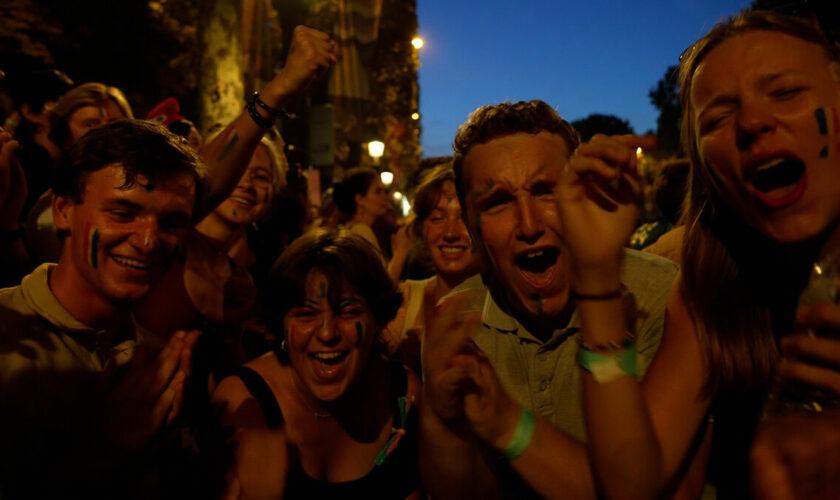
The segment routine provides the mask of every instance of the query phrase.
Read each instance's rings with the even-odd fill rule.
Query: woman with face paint
[[[387,360],[380,351],[378,336],[385,324],[393,318],[402,299],[371,247],[355,234],[344,230],[338,232],[316,231],[300,237],[280,256],[272,271],[270,298],[270,323],[277,338],[273,351],[244,365],[219,384],[213,399],[226,404],[225,422],[235,428],[236,460],[228,479],[228,498],[254,497],[277,498],[322,497],[345,494],[355,498],[419,498],[416,415],[419,380],[400,365]]]
[[[609,298],[591,291],[581,299],[581,341],[591,354],[581,358],[584,376],[584,400],[592,465],[600,490],[609,498],[651,498],[671,495],[682,487],[697,493],[705,478],[716,486],[718,498],[830,498],[840,492],[840,410],[812,405],[813,413],[803,413],[805,405],[784,404],[774,387],[794,383],[819,388],[836,399],[840,394],[840,308],[837,304],[837,277],[822,264],[840,253],[840,51],[813,21],[758,11],[741,14],[711,30],[682,55],[680,75],[684,141],[692,164],[681,277],[671,294],[662,344],[642,383],[627,375],[623,355],[632,344],[620,327],[604,328]],[[619,140],[605,139],[599,162],[578,165],[578,171],[605,175],[622,146]],[[823,304],[805,306],[801,298],[811,275],[825,282]],[[620,369],[617,374],[606,374],[607,365]]]
[[[479,272],[482,260],[477,253],[463,219],[454,184],[454,175],[450,162],[430,169],[422,178],[415,192],[413,203],[415,217],[408,229],[421,255],[430,262],[435,274],[430,278],[423,280],[408,280],[399,285],[403,295],[403,304],[394,321],[390,323],[383,333],[390,353],[419,372],[420,339],[422,335],[425,304],[425,290],[429,290],[433,305],[465,279]]]

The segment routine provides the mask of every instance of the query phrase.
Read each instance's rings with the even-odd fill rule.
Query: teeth
[[[315,353],[311,355],[318,360],[327,361],[333,361],[338,359],[345,355],[344,353],[338,352],[330,352],[326,353]]]
[[[463,250],[462,248],[448,247],[441,247],[440,249],[442,253],[447,254],[454,254],[462,252]]]
[[[535,258],[540,257],[544,254],[544,250],[536,250],[538,251],[528,252],[525,257],[531,258]]]
[[[757,172],[763,171],[776,166],[786,160],[783,158],[776,158],[769,161],[759,165],[755,170]]]
[[[138,261],[138,260],[117,256],[112,256],[113,260],[121,264],[131,268],[141,270],[145,270],[151,268],[152,266],[150,263]]]
[[[248,205],[253,205],[254,203],[250,200],[235,196],[231,196],[231,199],[240,203]]]

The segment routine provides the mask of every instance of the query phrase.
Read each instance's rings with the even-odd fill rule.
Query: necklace
[[[309,403],[307,399],[299,388],[297,383],[292,375],[291,371],[294,368],[290,368],[287,373],[290,381],[296,392],[306,408],[318,419],[323,419],[334,418],[330,413],[320,413],[315,410]]]

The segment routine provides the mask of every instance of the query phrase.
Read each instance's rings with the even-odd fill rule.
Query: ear
[[[52,194],[52,211],[55,225],[58,230],[70,232],[73,213],[75,206],[75,202],[65,197]]]
[[[355,193],[354,199],[357,206],[361,203],[364,198],[362,195],[357,193],[356,195]]]

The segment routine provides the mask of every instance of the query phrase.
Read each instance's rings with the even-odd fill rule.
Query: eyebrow
[[[345,298],[340,300],[339,305],[341,307],[343,307],[349,305],[364,304],[363,300],[353,297],[351,298]]]
[[[124,198],[111,198],[106,201],[106,205],[123,207],[124,208],[131,209],[139,211],[143,209],[143,206],[139,204]]]

